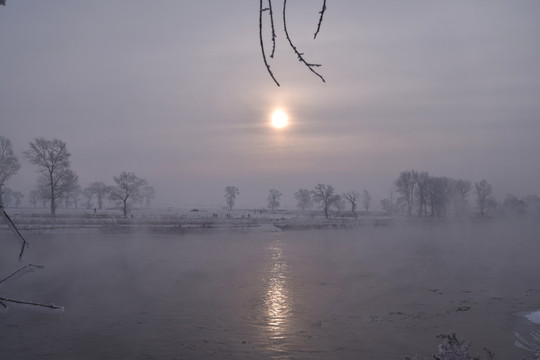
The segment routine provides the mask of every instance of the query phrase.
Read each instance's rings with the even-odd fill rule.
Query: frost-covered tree
[[[370,193],[366,190],[364,190],[362,194],[362,203],[367,215],[369,211],[372,199],[372,197]]]
[[[122,206],[124,218],[127,218],[128,206],[133,202],[142,200],[142,188],[148,184],[146,180],[137,176],[132,172],[122,172],[119,176],[113,178],[116,185],[109,188],[109,196],[111,200],[121,204]]]
[[[239,194],[239,189],[235,186],[227,186],[225,189],[225,195],[224,195],[228,209],[231,210],[234,206],[236,198],[240,193]]]
[[[359,199],[360,199],[361,195],[359,192],[355,191],[349,191],[345,193],[342,196],[344,200],[345,200],[349,203],[351,207],[351,211],[354,217],[357,218],[357,213],[356,211]]]
[[[40,137],[29,143],[30,149],[23,153],[31,163],[38,166],[38,170],[41,174],[39,182],[47,187],[48,191],[48,198],[50,201],[50,208],[52,217],[56,215],[56,202],[63,196],[65,191],[71,186],[76,177],[74,173],[70,168],[70,154],[67,149],[66,143],[58,139],[50,140]]]
[[[270,189],[269,192],[267,199],[267,206],[273,213],[280,205],[280,199],[282,195],[282,193],[275,189]]]
[[[144,199],[146,208],[150,208],[151,200],[155,198],[155,190],[152,186],[146,185],[148,186],[144,186],[142,190],[142,195]]]
[[[456,216],[463,216],[467,212],[469,207],[467,198],[472,190],[472,184],[469,180],[457,179],[453,181],[453,201],[454,209]]]
[[[484,178],[479,182],[475,183],[475,189],[477,197],[477,207],[479,211],[481,217],[487,216],[488,209],[489,209],[494,201],[492,198],[493,189],[491,184],[489,184]]]
[[[36,208],[38,202],[40,198],[39,199],[39,194],[38,190],[34,189],[29,192],[28,203],[34,208]]]
[[[312,197],[313,201],[321,206],[327,219],[329,216],[329,210],[332,205],[336,200],[335,195],[335,190],[333,186],[326,184],[317,184],[312,191]]]
[[[341,195],[337,194],[333,196],[332,205],[335,208],[338,213],[340,213],[344,211],[346,207],[345,201],[342,197]]]
[[[18,191],[13,191],[12,194],[14,205],[17,209],[19,207],[22,202],[23,197],[24,199],[24,194]]]
[[[303,211],[305,211],[308,209],[312,208],[313,204],[312,195],[311,197],[312,192],[310,190],[306,189],[299,189],[298,191],[294,193],[294,196],[297,202],[297,207]]]
[[[98,208],[101,210],[103,207],[103,201],[105,198],[108,191],[108,188],[106,184],[102,182],[98,181],[90,184],[87,189],[90,193],[91,194],[96,196],[98,204]]]
[[[20,164],[18,160],[13,151],[11,141],[7,138],[0,136],[0,204],[3,204],[2,189],[5,184],[10,177],[17,173],[20,168]]]
[[[401,172],[398,178],[394,183],[397,191],[401,196],[399,200],[405,203],[407,210],[407,215],[410,216],[412,215],[412,210],[414,202],[414,194],[416,182],[417,174],[415,170]]]
[[[415,194],[416,202],[418,206],[418,216],[420,217],[428,215],[427,206],[427,202],[429,183],[430,177],[428,173],[424,171],[424,172],[414,172],[416,188],[415,189]]]
[[[431,176],[428,178],[427,197],[427,202],[431,210],[431,216],[440,218],[445,216],[451,187],[451,179],[447,177],[439,177]]]

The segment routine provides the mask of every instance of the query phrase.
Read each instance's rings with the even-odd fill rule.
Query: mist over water
[[[539,225],[524,221],[518,223],[434,224],[360,228],[352,230],[205,233],[201,234],[68,234],[28,235],[32,246],[23,263],[44,264],[46,268],[0,285],[2,296],[63,305],[66,311],[60,315],[12,307],[0,314],[0,353],[7,359],[224,359],[398,359],[416,353],[433,354],[439,342],[435,335],[452,331],[474,342],[472,350],[481,353],[485,346],[502,359],[521,359],[531,354],[514,345],[522,319],[516,314],[540,309],[540,260]],[[7,248],[0,256],[0,272],[5,275],[16,267],[17,246],[7,233],[1,233]]]

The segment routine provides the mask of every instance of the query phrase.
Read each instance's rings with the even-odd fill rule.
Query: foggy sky
[[[224,186],[236,185],[240,190],[237,206],[263,207],[270,188],[283,192],[282,205],[294,206],[293,192],[322,183],[332,184],[339,193],[351,190],[370,190],[376,204],[387,194],[400,171],[412,169],[474,181],[486,178],[493,186],[499,201],[509,192],[521,196],[540,192],[540,21],[540,1],[330,1],[318,40],[313,39],[321,3],[309,0],[289,1],[288,23],[291,36],[308,61],[324,65],[319,70],[328,82],[323,83],[302,66],[287,44],[279,17],[277,21],[277,49],[271,67],[282,86],[277,87],[266,72],[258,44],[258,1],[68,1],[8,0],[5,7],[0,7],[0,135],[10,138],[23,168],[5,185],[26,194],[36,184],[36,168],[21,156],[31,140],[41,136],[65,140],[82,188],[97,180],[110,184],[121,171],[133,171],[156,188],[156,203],[166,206],[224,205]],[[291,116],[291,126],[281,132],[268,127],[270,112],[279,106]],[[282,5],[274,1],[278,16]],[[268,31],[264,38],[270,46]]]

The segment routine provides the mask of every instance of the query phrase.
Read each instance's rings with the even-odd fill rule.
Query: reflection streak
[[[291,303],[287,286],[288,274],[288,267],[284,258],[282,244],[280,243],[274,243],[268,248],[272,253],[272,260],[269,278],[266,281],[266,292],[264,298],[264,303],[266,315],[266,323],[271,333],[270,338],[272,343],[271,348],[276,351],[284,351],[284,343],[286,336],[286,331],[291,311]]]

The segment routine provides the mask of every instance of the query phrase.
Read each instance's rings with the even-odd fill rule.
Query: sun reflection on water
[[[287,285],[288,277],[288,267],[285,260],[281,244],[273,244],[268,248],[272,253],[270,275],[266,282],[266,292],[264,298],[264,303],[266,314],[265,318],[268,329],[271,333],[270,338],[273,350],[280,351],[284,351],[284,342],[286,338],[286,330],[291,310],[291,302]]]

